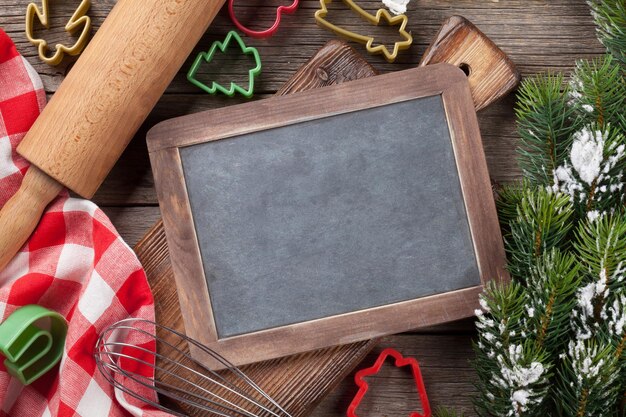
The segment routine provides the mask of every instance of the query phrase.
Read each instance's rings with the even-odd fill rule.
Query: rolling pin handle
[[[63,186],[32,164],[26,174],[19,189],[7,202],[0,211],[0,272],[5,268],[28,239],[36,227],[46,207],[62,190]]]

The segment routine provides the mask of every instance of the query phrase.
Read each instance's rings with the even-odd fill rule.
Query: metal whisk
[[[185,417],[187,412],[206,412],[225,417],[291,417],[283,408],[245,374],[220,355],[198,342],[171,328],[143,319],[126,319],[116,323],[106,329],[100,334],[96,346],[95,356],[98,368],[107,381],[117,389],[152,406],[177,416]],[[198,349],[222,365],[226,369],[219,371],[213,371],[204,366],[190,356],[185,348],[188,342],[190,348]],[[183,407],[185,411],[177,410],[167,406],[166,402],[172,401]],[[154,391],[160,396],[161,403],[155,398]],[[159,352],[155,353],[158,345]]]

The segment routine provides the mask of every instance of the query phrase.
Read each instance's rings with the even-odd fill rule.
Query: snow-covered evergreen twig
[[[541,410],[548,392],[552,365],[545,350],[529,338],[522,319],[528,300],[521,285],[515,283],[505,286],[489,285],[481,300],[482,310],[477,310],[478,321],[477,325],[479,337],[475,346],[476,358],[473,364],[479,376],[477,386],[479,394],[475,401],[476,408],[480,416],[499,416],[516,417],[532,415]]]
[[[618,416],[618,410],[616,406],[619,399],[622,387],[619,382],[619,363],[610,346],[602,346],[591,340],[570,341],[567,352],[563,356],[563,366],[559,373],[557,393],[558,408],[563,415],[569,417],[594,417],[598,416],[609,417]]]

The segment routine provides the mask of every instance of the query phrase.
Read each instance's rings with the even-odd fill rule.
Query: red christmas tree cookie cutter
[[[356,411],[361,402],[368,390],[369,386],[365,379],[366,377],[374,375],[378,373],[382,367],[387,357],[391,357],[395,360],[394,365],[399,368],[410,366],[424,413],[412,412],[408,417],[431,417],[431,411],[423,380],[417,360],[409,357],[404,357],[397,351],[391,348],[386,348],[380,354],[373,366],[358,371],[355,375],[354,380],[359,389],[349,406],[347,412],[347,417],[358,417]]]

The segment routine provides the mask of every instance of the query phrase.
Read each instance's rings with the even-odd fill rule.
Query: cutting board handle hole
[[[460,63],[458,67],[464,72],[466,76],[470,76],[470,75],[472,71],[470,65],[466,63]]]

